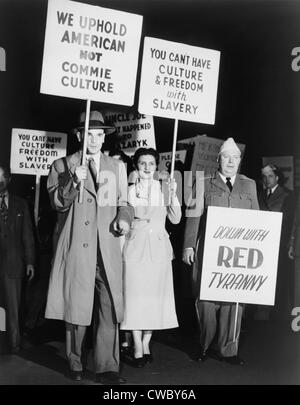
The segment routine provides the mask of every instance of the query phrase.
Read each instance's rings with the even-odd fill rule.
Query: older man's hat
[[[240,154],[241,154],[241,151],[235,142],[233,138],[228,138],[228,139],[224,141],[220,148],[219,153],[220,154],[224,152],[234,152]]]
[[[89,129],[102,129],[104,130],[106,134],[110,134],[114,132],[115,132],[116,128],[110,125],[106,124],[104,119],[102,113],[98,111],[91,111],[90,114],[89,125]],[[81,130],[85,128],[85,122],[86,114],[87,113],[83,112],[80,115],[79,124],[77,128],[76,129],[80,131]]]

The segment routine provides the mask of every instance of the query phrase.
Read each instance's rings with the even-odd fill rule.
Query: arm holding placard
[[[77,177],[76,172],[79,166],[69,167],[69,160],[71,159],[65,158],[54,161],[51,167],[47,182],[47,187],[49,194],[52,207],[57,211],[63,212],[68,210],[78,196],[79,192],[78,184],[80,181]],[[79,161],[80,156],[78,156],[78,165]]]
[[[179,223],[181,219],[181,207],[178,199],[176,193],[177,188],[177,184],[174,178],[172,178],[167,180],[169,206],[168,204],[167,209],[167,216],[171,223],[175,224],[179,224]]]

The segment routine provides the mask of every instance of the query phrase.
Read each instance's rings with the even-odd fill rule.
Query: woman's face
[[[151,155],[143,155],[139,157],[139,159],[137,165],[138,172],[141,179],[152,179],[155,171],[156,169],[156,163],[155,158]]]

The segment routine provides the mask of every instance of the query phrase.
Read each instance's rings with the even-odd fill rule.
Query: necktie
[[[91,157],[89,160],[88,165],[93,179],[96,190],[97,190],[98,187],[97,182],[97,171],[96,164],[93,158]]]
[[[269,189],[268,191],[267,198],[268,200],[270,198],[272,194],[272,190]]]
[[[5,223],[7,222],[8,212],[8,208],[6,204],[5,198],[5,194],[1,194],[0,197],[1,201],[0,208],[0,215],[1,215],[4,222]]]
[[[233,187],[231,181],[230,182],[230,177],[227,177],[226,180],[226,184],[228,187],[231,193]]]

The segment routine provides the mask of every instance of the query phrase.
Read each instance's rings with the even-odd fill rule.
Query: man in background
[[[290,284],[292,279],[286,252],[291,225],[293,207],[292,193],[283,186],[283,176],[278,167],[274,164],[268,162],[261,170],[263,188],[258,194],[258,198],[260,209],[264,211],[281,212],[283,213],[279,254],[276,289],[275,306],[258,306],[254,317],[257,320],[269,320],[273,314],[275,318],[289,318],[290,293]]]
[[[9,168],[0,165],[0,290],[2,294],[6,315],[7,333],[11,353],[15,354],[19,352],[21,343],[20,320],[22,288],[26,276],[30,281],[34,276],[35,246],[31,219],[27,203],[25,200],[12,194],[8,191],[8,186],[11,178]]]

